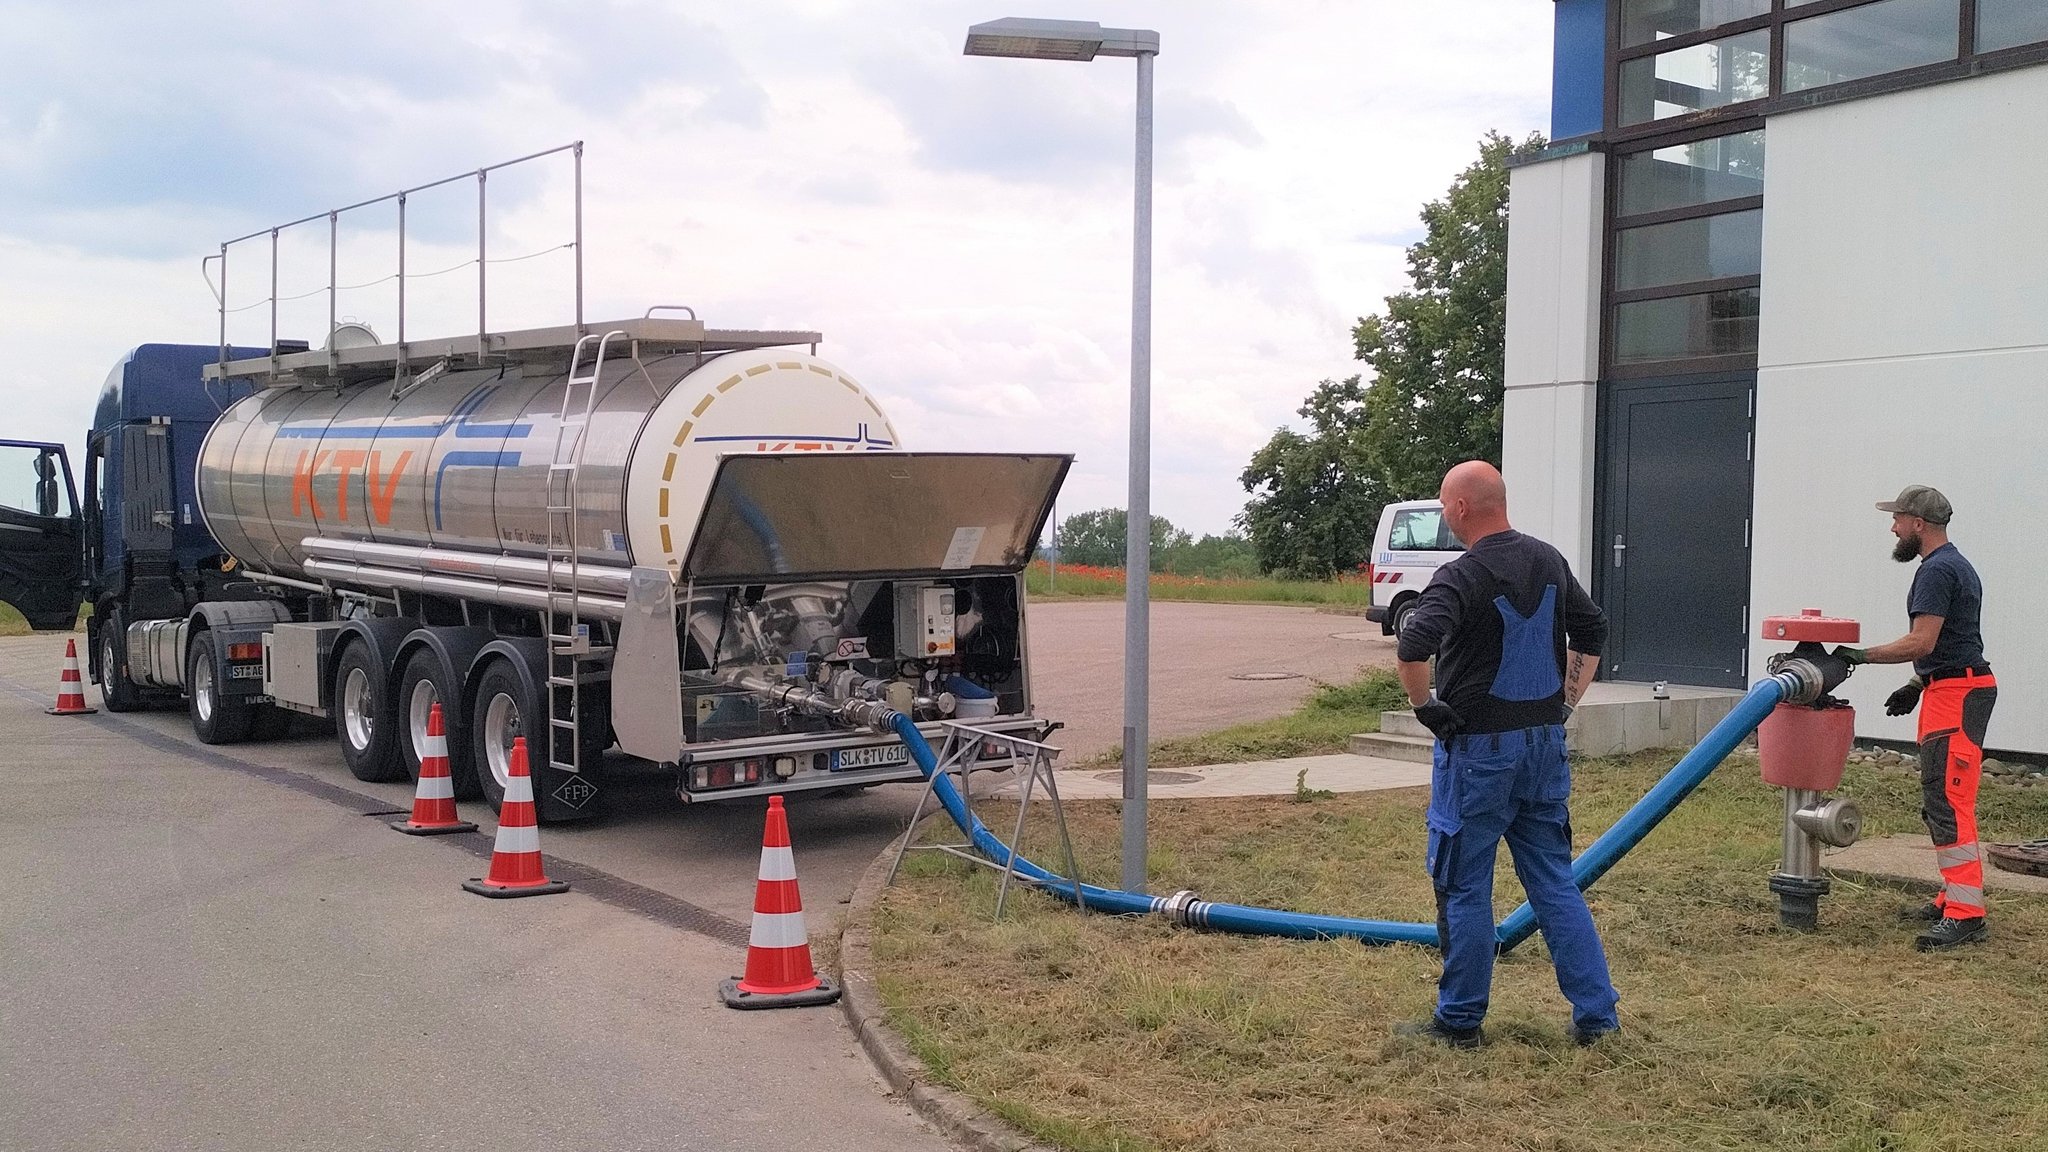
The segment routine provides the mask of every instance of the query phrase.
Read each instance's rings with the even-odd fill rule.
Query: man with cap
[[[1840,647],[1835,652],[1853,664],[1913,664],[1915,676],[1886,700],[1887,715],[1904,716],[1919,706],[1918,734],[1924,822],[1932,839],[1945,886],[1933,901],[1906,914],[1929,925],[1914,941],[1918,951],[1944,950],[1984,938],[1983,856],[1978,841],[1975,809],[1987,728],[1998,690],[1985,657],[1980,630],[1983,591],[1977,572],[1947,537],[1953,508],[1943,494],[1931,487],[1910,484],[1894,499],[1875,506],[1893,515],[1894,559],[1902,563],[1920,560],[1907,600],[1911,631],[1896,641],[1867,649]]]

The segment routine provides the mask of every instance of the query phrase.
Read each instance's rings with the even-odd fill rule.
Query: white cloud
[[[571,139],[584,138],[588,314],[599,319],[684,302],[718,325],[822,329],[827,354],[878,393],[912,446],[1072,450],[1079,458],[1062,511],[1123,503],[1129,357],[1131,64],[1120,59],[1077,65],[962,58],[965,25],[1012,11],[945,0],[743,5],[478,3],[90,5],[0,3],[0,20],[43,50],[0,82],[0,354],[10,358],[4,435],[80,441],[100,379],[122,350],[145,341],[212,343],[216,316],[196,265],[222,238]],[[1401,246],[1489,127],[1518,134],[1540,127],[1547,104],[1549,7],[1521,0],[1145,3],[1100,0],[1087,15],[1105,23],[1159,28],[1154,331],[1154,510],[1195,531],[1222,531],[1244,498],[1236,474],[1320,378],[1353,374],[1348,327],[1402,284]],[[567,164],[492,179],[494,257],[544,250],[568,240]],[[567,313],[566,252],[491,269],[494,324],[552,323]],[[465,183],[412,203],[410,271],[432,271],[470,256],[474,185]],[[412,285],[410,331],[474,325],[473,281],[467,271]],[[369,218],[344,236],[344,283],[387,275],[391,237]],[[325,227],[290,241],[280,293],[325,281]],[[316,339],[327,308],[320,297],[281,309],[284,334]],[[352,294],[339,310],[388,328],[389,285]],[[262,297],[260,246],[236,256],[235,303]],[[267,308],[237,314],[238,339],[263,338]]]

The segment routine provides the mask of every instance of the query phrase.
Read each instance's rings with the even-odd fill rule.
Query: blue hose
[[[1081,884],[1049,872],[1019,855],[1014,862],[1015,872],[1055,896],[1073,902],[1077,890],[1087,908],[1122,915],[1166,915],[1180,923],[1236,933],[1304,939],[1351,938],[1367,942],[1439,945],[1437,925],[1310,914],[1203,901],[1186,894],[1158,897]],[[1612,827],[1590,845],[1572,864],[1577,888],[1587,889],[1677,807],[1786,696],[1788,683],[1775,675],[1758,683],[1718,725]],[[982,855],[999,866],[1010,862],[1011,851],[970,810],[949,777],[938,773],[935,754],[909,717],[893,713],[889,724],[904,742],[947,813]],[[1497,926],[1498,949],[1505,953],[1538,929],[1532,907],[1525,902]]]

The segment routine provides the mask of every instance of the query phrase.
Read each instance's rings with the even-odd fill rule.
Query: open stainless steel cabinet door
[[[952,453],[849,453],[792,455],[731,455],[720,460],[680,578],[706,584],[766,584],[940,573],[963,576],[1014,573],[1028,564],[1072,457],[1062,455]]]
[[[63,630],[73,627],[83,598],[81,524],[74,485],[65,449],[60,444],[0,439],[0,601],[15,607],[35,630]]]

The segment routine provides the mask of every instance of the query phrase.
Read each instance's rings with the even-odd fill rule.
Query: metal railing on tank
[[[406,282],[448,274],[473,265],[477,268],[477,315],[478,355],[489,347],[488,271],[491,264],[514,263],[567,248],[572,252],[575,333],[584,335],[582,162],[584,142],[577,141],[301,218],[222,242],[219,253],[202,258],[202,271],[218,304],[220,362],[224,367],[229,359],[228,323],[230,315],[269,305],[269,347],[273,361],[279,356],[278,304],[326,293],[328,300],[328,332],[333,333],[339,321],[339,294],[395,280],[397,287],[397,379],[404,379],[409,371],[406,356]],[[566,243],[511,257],[492,258],[489,254],[488,184],[491,173],[568,152],[573,167],[573,237]],[[470,179],[477,183],[477,256],[454,266],[425,273],[407,272],[407,200],[415,194]],[[362,284],[339,285],[340,219],[344,214],[393,201],[397,208],[396,272]],[[286,231],[323,220],[329,223],[329,266],[326,286],[281,299],[278,290],[280,236]],[[269,292],[266,297],[233,309],[228,306],[228,258],[233,245],[269,238]],[[210,270],[215,261],[220,266],[217,282]]]

